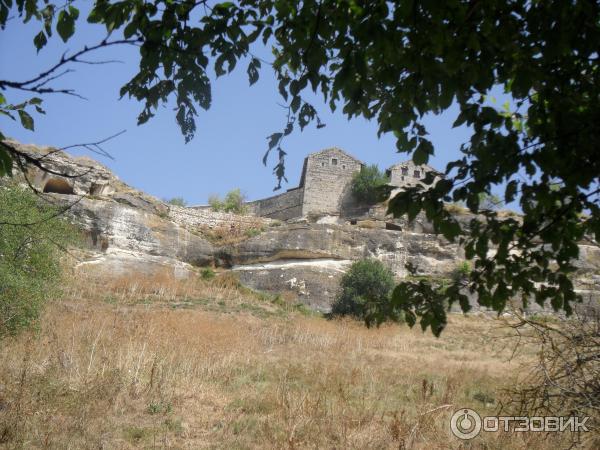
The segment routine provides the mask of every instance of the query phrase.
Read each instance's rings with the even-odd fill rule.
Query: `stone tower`
[[[350,184],[354,173],[361,170],[363,163],[338,148],[329,148],[309,155],[305,160],[300,185],[304,190],[302,214],[339,214],[344,204],[351,201]]]

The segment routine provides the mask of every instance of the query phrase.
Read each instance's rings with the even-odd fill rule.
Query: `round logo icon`
[[[456,411],[451,418],[451,429],[453,434],[460,439],[467,440],[474,438],[480,433],[482,426],[482,420],[478,413],[471,409],[465,408]]]

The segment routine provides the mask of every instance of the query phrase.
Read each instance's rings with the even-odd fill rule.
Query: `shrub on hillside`
[[[239,214],[243,214],[247,212],[247,208],[245,204],[246,198],[239,188],[235,188],[227,193],[224,199],[222,199],[217,195],[211,195],[208,200],[209,204],[214,211],[232,212]]]
[[[352,180],[351,187],[352,193],[355,198],[360,201],[369,204],[374,204],[378,202],[385,201],[387,196],[390,193],[385,188],[389,182],[389,178],[383,173],[379,169],[376,165],[362,167],[361,171],[355,173]]]
[[[201,270],[200,275],[203,280],[209,280],[213,279],[216,275],[215,271],[210,267],[206,267]]]
[[[391,300],[391,295],[395,284],[392,272],[379,261],[372,259],[364,259],[353,263],[349,270],[342,278],[340,284],[340,291],[332,307],[332,316],[339,316],[347,315],[366,321],[368,325],[386,320],[397,321],[401,319],[400,311],[393,306]]]
[[[223,209],[223,202],[218,195],[214,194],[211,194],[208,199],[208,203],[212,210],[215,211],[222,211]]]
[[[60,261],[61,249],[73,241],[76,230],[63,219],[57,209],[42,202],[30,189],[11,184],[0,186],[0,337],[15,333],[33,324],[40,314],[43,303],[55,293],[61,279]]]
[[[457,282],[462,281],[468,278],[472,270],[471,265],[468,261],[464,261],[456,265],[451,274],[452,280]]]
[[[183,207],[187,206],[187,204],[186,200],[182,197],[176,197],[168,200],[167,199],[167,203],[171,205]]]

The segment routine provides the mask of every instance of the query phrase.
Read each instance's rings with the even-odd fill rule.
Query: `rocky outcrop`
[[[220,256],[238,275],[242,282],[256,289],[276,292],[286,289],[297,293],[304,303],[321,310],[327,310],[335,296],[340,278],[353,261],[364,258],[376,258],[385,263],[399,279],[406,277],[406,263],[412,263],[423,275],[446,276],[453,270],[461,259],[461,253],[458,248],[433,235],[382,229],[364,229],[355,225],[307,224],[292,224],[266,231],[260,235],[225,249],[221,249]]]
[[[82,254],[78,266],[120,275],[132,272],[150,273],[167,268],[182,277],[193,275],[197,267],[214,266],[235,272],[242,283],[255,289],[276,293],[284,291],[294,293],[301,302],[315,309],[327,311],[335,297],[341,277],[353,261],[363,258],[376,258],[385,263],[399,280],[407,276],[407,263],[417,268],[417,275],[446,278],[465,258],[459,247],[434,234],[430,224],[420,216],[413,222],[387,219],[382,205],[362,212],[360,217],[323,216],[299,219],[283,223],[255,216],[213,212],[206,208],[173,206],[128,186],[102,165],[87,158],[72,158],[65,153],[49,149],[12,143],[22,151],[38,159],[55,174],[50,175],[29,164],[26,175],[31,183],[57,203],[64,206],[68,216],[84,230],[89,246]],[[597,245],[583,243],[577,263],[580,275],[576,285],[580,292],[596,296],[600,282],[600,250]],[[211,234],[206,231],[219,230],[226,235],[236,234],[237,238],[217,243],[210,240]]]
[[[110,254],[113,250],[125,251],[139,255],[141,260],[147,255],[183,262],[195,266],[202,266],[211,264],[214,251],[213,246],[206,240],[169,220],[145,210],[122,204],[117,201],[95,200],[85,198],[75,203],[68,211],[74,222],[89,232],[92,245],[102,252]]]

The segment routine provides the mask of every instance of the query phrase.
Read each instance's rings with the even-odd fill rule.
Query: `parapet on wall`
[[[304,193],[304,188],[300,187],[275,196],[260,200],[248,203],[249,207],[254,214],[258,216],[281,220],[287,220],[302,216],[302,209]]]

